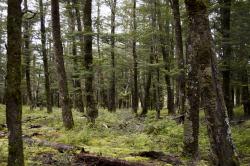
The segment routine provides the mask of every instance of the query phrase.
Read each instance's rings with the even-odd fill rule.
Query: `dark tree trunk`
[[[199,87],[197,84],[195,88],[200,88],[201,95],[204,101],[206,101],[204,104],[205,115],[207,122],[208,134],[210,142],[212,152],[211,157],[212,165],[228,166],[232,166],[239,165],[237,154],[232,140],[227,111],[224,100],[222,90],[218,76],[218,71],[215,53],[214,52],[212,42],[212,38],[209,26],[208,14],[207,9],[207,5],[203,1],[195,0],[185,0],[189,21],[189,35],[190,43],[188,46],[189,58],[194,60],[194,64],[188,67],[191,73],[193,71],[198,73],[194,75],[198,78]],[[190,106],[193,102],[189,99]],[[190,139],[190,143],[193,143],[193,139]],[[186,121],[194,125],[191,121]],[[197,102],[197,98],[194,102]]]
[[[162,56],[163,54],[164,67],[167,72],[171,72],[170,71],[170,58],[168,46],[170,43],[165,39],[169,37],[169,23],[167,19],[166,23],[165,28],[165,37],[164,35],[160,35],[159,38],[161,46]],[[174,101],[173,90],[169,74],[167,73],[166,73],[164,77],[165,77],[165,81],[167,86],[167,104],[168,112],[169,114],[173,114],[175,113],[174,108]],[[157,14],[158,18],[158,24],[160,33],[164,33],[164,26],[163,24],[164,20],[162,20],[160,7],[161,5],[159,0],[158,2],[158,10]]]
[[[231,53],[230,34],[230,19],[231,13],[230,15],[231,9],[231,0],[221,0],[220,4],[221,6],[221,20],[222,40],[222,45],[223,55],[222,53],[223,65],[222,75],[223,77],[223,90],[224,98],[228,113],[229,118],[231,119],[233,116],[233,104],[231,100],[231,96],[232,94],[230,92],[231,88],[230,87],[230,63]]]
[[[45,86],[46,100],[47,112],[50,113],[52,112],[52,104],[51,97],[52,99],[50,85],[49,73],[49,69],[47,53],[46,46],[46,34],[44,12],[43,4],[43,0],[39,0],[40,14],[40,18],[41,36],[42,51],[43,63],[44,68],[45,82]]]
[[[173,11],[174,19],[175,38],[176,42],[176,55],[178,63],[178,68],[180,71],[180,73],[177,79],[177,90],[179,91],[178,93],[180,108],[180,113],[183,114],[185,113],[185,106],[186,94],[185,89],[186,91],[185,82],[185,63],[183,51],[183,46],[182,33],[180,17],[179,6],[179,0],[172,0],[172,3],[171,1]]]
[[[240,106],[241,102],[241,88],[242,87],[238,86],[236,88],[236,106]]]
[[[91,19],[92,11],[92,0],[86,0],[84,6],[84,48],[85,54],[84,58],[85,62],[85,69],[87,72],[85,77],[86,79],[85,83],[86,93],[86,107],[87,115],[89,122],[95,123],[94,122],[98,115],[98,111],[96,107],[96,104],[94,96],[93,81],[94,77],[93,64],[92,45],[92,17]]]
[[[74,35],[75,31],[75,21],[78,14],[79,16],[79,12],[76,0],[72,0],[73,2],[71,6],[70,1],[68,1],[68,7],[69,5],[68,11],[70,19],[70,30],[72,34],[73,34],[71,38],[72,46],[72,52],[74,63],[74,72],[73,77],[74,97],[73,104],[76,109],[80,112],[84,112],[83,98],[82,96],[81,83],[79,67],[78,62],[80,56],[77,55],[77,49],[76,36]],[[80,26],[79,30],[81,31],[82,28]],[[82,35],[79,37],[82,38]],[[82,39],[79,41],[82,42]],[[75,9],[75,13],[74,11]]]
[[[138,67],[136,47],[136,32],[137,28],[136,17],[136,0],[133,0],[133,40],[132,45],[133,63],[133,79],[132,102],[132,107],[133,111],[137,116],[138,104],[138,73]]]
[[[70,101],[68,91],[67,80],[64,63],[63,50],[61,38],[60,22],[59,7],[59,1],[57,0],[51,0],[51,5],[52,25],[52,30],[54,45],[55,58],[58,77],[59,90],[60,100],[60,104],[62,108],[62,115],[64,127],[67,129],[69,129],[73,128],[74,124],[72,112],[70,106]]]
[[[22,13],[21,6],[22,0],[8,0],[8,5],[7,28],[7,73],[6,98],[6,119],[8,130],[9,135],[8,136],[8,166],[24,166],[23,144],[22,137],[21,118],[22,120],[22,110],[21,87],[21,56],[22,34],[21,30],[22,22]]]
[[[250,114],[250,101],[249,96],[250,98],[249,94],[248,79],[248,72],[246,68],[246,65],[244,70],[243,68],[242,74],[241,72],[242,86],[242,105],[243,103],[244,114],[245,116],[249,116]]]
[[[30,45],[30,23],[29,19],[25,19],[24,22],[24,47],[25,65],[25,72],[27,91],[28,100],[28,104],[29,104],[32,110],[34,105],[33,100],[31,85],[30,64],[31,59],[30,58],[31,54]],[[24,10],[27,11],[28,11],[28,7],[27,0],[24,0]]]
[[[116,26],[115,26],[116,8],[116,0],[112,0],[111,4],[111,63],[112,69],[111,74],[110,91],[110,97],[109,111],[111,112],[115,112],[116,110],[116,82],[115,65],[115,30]]]

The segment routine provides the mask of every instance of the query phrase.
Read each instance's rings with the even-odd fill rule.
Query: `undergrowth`
[[[156,120],[154,111],[150,111],[148,115],[145,119],[139,118],[135,118],[130,110],[119,110],[115,113],[110,113],[106,110],[100,110],[99,115],[94,126],[89,126],[86,117],[81,113],[74,111],[73,110],[75,125],[74,129],[69,131],[64,129],[62,123],[60,110],[56,108],[53,109],[53,113],[47,115],[46,110],[36,109],[32,111],[27,107],[23,107],[23,121],[27,121],[23,125],[23,134],[30,136],[35,133],[34,139],[38,139],[84,147],[85,150],[100,155],[123,159],[131,161],[152,162],[147,158],[133,156],[132,154],[142,151],[161,151],[168,154],[172,154],[180,156],[184,162],[186,159],[181,157],[183,142],[183,125],[177,123],[167,116],[167,110],[162,110],[161,115],[162,119]],[[41,157],[48,158],[48,155],[52,154],[55,160],[60,160],[62,164],[60,165],[67,165],[70,161],[70,156],[64,156],[67,154],[60,154],[55,150],[48,147],[40,147],[33,145],[24,144],[25,156],[26,165],[41,165]],[[250,161],[250,121],[247,121],[239,125],[232,126],[233,139],[238,149],[241,159],[242,165],[247,165]],[[208,165],[209,157],[208,158],[209,144],[207,136],[204,116],[201,112],[201,121],[199,141],[200,153],[200,161],[197,165]],[[6,165],[7,157],[7,137],[3,138],[0,138],[0,165]],[[5,124],[5,107],[0,104],[0,124]],[[234,114],[238,117],[242,116],[242,108],[240,107],[235,109],[236,113]],[[38,128],[32,128],[32,125],[38,125]],[[6,128],[0,128],[0,131],[6,131]],[[159,165],[163,165],[163,163],[156,163]]]

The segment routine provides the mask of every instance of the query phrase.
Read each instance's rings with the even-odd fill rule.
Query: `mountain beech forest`
[[[250,0],[244,0],[0,0],[0,166],[141,166],[250,166]]]

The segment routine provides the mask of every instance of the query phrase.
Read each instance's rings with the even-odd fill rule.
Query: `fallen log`
[[[178,156],[166,154],[162,152],[150,151],[142,151],[144,152],[134,153],[130,155],[135,156],[146,157],[148,158],[160,161],[170,164],[177,166],[182,165],[184,164],[181,161],[178,157]]]
[[[60,143],[51,142],[44,140],[34,139],[30,137],[26,136],[23,136],[23,141],[28,144],[32,145],[33,144],[37,144],[35,145],[41,146],[50,147],[57,150],[62,153],[68,151],[73,151],[80,150],[81,152],[85,152],[84,148],[82,147],[80,147],[69,145],[64,144]]]
[[[140,163],[135,163],[122,160],[110,158],[106,157],[98,156],[92,154],[86,153],[81,153],[77,155],[76,155],[73,160],[73,166],[145,166],[144,164]]]

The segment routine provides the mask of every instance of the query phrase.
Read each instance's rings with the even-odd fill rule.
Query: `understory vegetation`
[[[62,127],[61,113],[58,108],[54,108],[53,113],[47,114],[45,109],[37,109],[30,111],[29,107],[23,106],[23,136],[28,136],[34,139],[43,140],[81,147],[86,151],[102,156],[110,157],[135,162],[140,162],[155,165],[169,165],[163,162],[133,155],[142,151],[152,151],[163,152],[180,158],[184,165],[188,165],[189,159],[182,157],[183,137],[183,125],[178,123],[174,120],[174,116],[167,116],[167,111],[165,108],[162,112],[161,119],[155,119],[155,111],[149,111],[147,118],[136,118],[126,109],[120,109],[115,113],[111,113],[106,110],[101,110],[94,126],[87,123],[86,116],[82,113],[75,111],[73,113],[75,120],[75,127],[71,130],[66,130]],[[50,147],[46,147],[35,144],[30,144],[24,143],[25,161],[26,165],[48,165],[53,163],[53,165],[70,165],[74,153],[80,153],[80,151],[68,152],[62,153]],[[242,165],[247,166],[250,162],[250,120],[245,120],[240,123],[232,124],[233,139],[238,149]],[[196,165],[208,165],[209,157],[209,144],[207,136],[204,116],[201,110],[199,146],[200,152],[200,161]],[[2,134],[7,132],[7,128],[4,127],[5,121],[5,106],[0,104],[0,165],[7,165],[7,154],[8,144],[7,135]],[[238,121],[243,114],[242,106],[235,109],[235,117]]]

